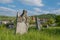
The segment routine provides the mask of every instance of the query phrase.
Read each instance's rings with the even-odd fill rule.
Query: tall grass
[[[40,30],[40,31],[34,28],[30,28],[28,32],[27,33],[22,35],[18,34],[14,34],[14,29],[8,29],[4,27],[0,27],[0,40],[60,40],[60,28],[47,28],[49,29],[44,28]]]

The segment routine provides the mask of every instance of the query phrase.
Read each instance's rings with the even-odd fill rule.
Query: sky
[[[60,0],[0,0],[0,15],[15,16],[16,16],[17,12],[19,12],[21,14],[23,10],[26,10],[28,15],[30,16],[33,15],[38,15],[50,13],[53,14],[58,14],[59,16],[60,12]]]

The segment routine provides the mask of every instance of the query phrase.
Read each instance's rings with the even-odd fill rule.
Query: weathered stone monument
[[[16,33],[18,33],[22,34],[27,33],[28,29],[28,25],[29,27],[28,22],[27,11],[25,10],[23,10],[23,12],[20,16],[18,12],[17,14],[18,14],[17,18],[17,22]]]
[[[39,30],[41,30],[41,26],[42,27],[40,23],[40,20],[37,16],[36,19],[36,28]]]

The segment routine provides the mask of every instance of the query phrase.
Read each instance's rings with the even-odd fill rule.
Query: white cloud
[[[60,9],[56,9],[56,10],[51,11],[51,13],[60,14]]]
[[[14,1],[12,0],[0,0],[0,3],[12,3]]]
[[[13,5],[8,5],[8,7],[12,7],[15,8],[17,6]]]
[[[20,0],[21,2],[28,5],[37,6],[44,6],[44,3],[43,5],[42,0]]]
[[[4,7],[0,7],[0,15],[4,15],[11,16],[15,16],[16,14],[16,10],[14,10],[10,8]]]
[[[60,5],[60,2],[58,2],[57,5]]]
[[[39,12],[43,11],[39,8],[34,8],[34,11]]]
[[[34,15],[38,15],[43,14],[32,10],[27,10],[28,12],[29,17],[30,16]]]
[[[50,13],[50,11],[42,11],[42,13],[46,14]]]
[[[31,11],[29,11],[29,15],[35,15],[46,14],[50,13],[53,14],[60,14],[60,9],[56,9],[48,10],[42,10],[39,8],[33,8],[33,10]]]
[[[52,11],[46,10],[42,10],[38,8],[33,8],[36,10],[27,10],[27,12],[29,16],[34,15],[39,15],[45,13],[43,14],[52,13],[57,14],[55,13],[59,14],[60,14],[60,9],[50,10]],[[0,15],[3,15],[14,16],[16,15],[17,11],[13,9],[5,7],[0,7]],[[18,9],[19,13],[22,13],[23,9],[19,9],[19,11]]]
[[[50,11],[39,9],[41,8],[34,8],[34,11],[36,12],[43,13],[47,13],[45,14],[50,13]]]
[[[50,10],[42,10],[38,8],[34,8],[33,10],[27,10],[29,16],[36,15],[46,14],[50,13],[51,14],[55,14],[59,15],[60,13],[60,9],[56,9]]]

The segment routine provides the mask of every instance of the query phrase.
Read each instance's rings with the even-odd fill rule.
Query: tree
[[[54,24],[55,23],[55,19],[51,18],[47,21],[48,25]]]
[[[56,18],[56,22],[59,27],[60,25],[60,15],[57,15]]]
[[[55,19],[56,15],[54,14],[41,14],[43,15],[38,15],[38,17],[42,19],[46,19],[48,20],[44,22],[43,25],[50,25],[55,23]]]

